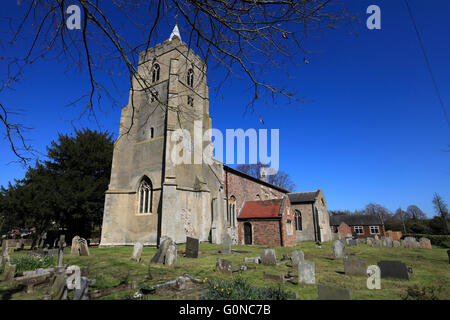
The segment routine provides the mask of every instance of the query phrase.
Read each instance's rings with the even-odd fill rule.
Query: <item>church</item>
[[[137,241],[149,246],[158,245],[161,237],[169,236],[177,243],[184,243],[187,237],[197,238],[202,242],[221,243],[224,235],[229,234],[235,244],[259,244],[271,246],[291,246],[300,241],[330,241],[332,237],[324,196],[320,190],[303,193],[292,193],[288,190],[268,183],[266,177],[258,179],[236,170],[215,159],[212,163],[203,162],[191,164],[173,162],[172,151],[176,142],[172,139],[174,131],[181,128],[194,136],[194,130],[200,129],[205,132],[212,128],[212,120],[209,111],[209,100],[206,64],[182,40],[176,25],[169,39],[140,54],[138,68],[139,77],[147,84],[144,88],[142,82],[134,78],[128,104],[121,111],[119,136],[115,143],[109,187],[105,194],[105,203],[100,247],[134,245]],[[208,141],[193,141],[192,146],[204,150],[211,142],[211,137]]]

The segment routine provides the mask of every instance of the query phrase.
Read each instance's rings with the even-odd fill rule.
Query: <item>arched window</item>
[[[302,219],[301,212],[297,210],[295,210],[295,222],[296,230],[301,231],[302,229]]]
[[[236,203],[236,198],[233,196],[231,196],[229,202],[229,210],[227,218],[228,226],[233,227],[235,226],[235,219],[236,215],[235,211]]]
[[[139,198],[139,213],[142,214],[147,213],[151,213],[152,207],[152,200],[153,190],[151,182],[149,178],[148,177],[144,177],[141,182],[139,188],[138,192]]]
[[[255,198],[256,201],[260,201],[261,199],[260,195],[258,193]]]
[[[152,126],[150,129],[150,138],[153,138],[154,136],[154,129]]]
[[[187,82],[188,86],[193,87],[194,79],[194,73],[193,69],[189,69],[187,73]]]
[[[160,68],[159,63],[158,65],[157,63],[153,65],[152,70],[152,82],[155,82],[159,80],[160,76]]]

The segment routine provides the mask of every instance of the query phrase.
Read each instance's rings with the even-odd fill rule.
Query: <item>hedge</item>
[[[410,237],[414,237],[418,240],[423,237],[430,239],[432,245],[434,245],[446,248],[450,248],[450,235],[442,235],[422,234],[406,234],[401,238]]]

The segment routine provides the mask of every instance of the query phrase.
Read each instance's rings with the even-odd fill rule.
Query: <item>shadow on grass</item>
[[[10,300],[13,294],[20,292],[25,290],[25,285],[20,285],[16,287],[3,290],[0,290],[0,300]]]

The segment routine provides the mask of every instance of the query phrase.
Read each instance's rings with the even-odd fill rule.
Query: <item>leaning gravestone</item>
[[[78,256],[80,255],[79,250],[79,243],[80,237],[78,236],[74,236],[72,240],[71,253],[73,255]]]
[[[432,249],[432,247],[430,239],[423,237],[419,239],[419,242],[420,248],[425,249]]]
[[[300,261],[298,265],[298,283],[309,284],[315,284],[315,263],[311,261],[307,261],[303,260],[305,261]]]
[[[194,238],[188,237],[186,239],[186,257],[191,258],[197,258],[198,256],[198,254],[199,240]]]
[[[333,252],[336,259],[341,259],[345,257],[346,255],[345,249],[345,245],[342,240],[337,240],[333,243],[332,248]]]
[[[75,287],[74,293],[73,300],[89,300],[88,293],[88,285],[89,283],[88,278],[83,276],[80,280],[80,288],[78,289]]]
[[[264,249],[264,250],[260,252],[260,256],[261,262],[262,264],[268,266],[272,265],[276,265],[277,262],[275,253],[274,249]]]
[[[329,285],[322,284],[318,284],[318,292],[319,300],[351,300],[351,292],[349,288],[345,288]]]
[[[165,237],[161,242],[157,252],[152,258],[150,262],[153,263],[158,263],[163,264],[165,260],[165,256],[169,247],[169,246],[173,241],[171,238],[167,237]]]
[[[344,271],[346,275],[357,276],[366,276],[367,269],[365,260],[361,259],[360,258],[351,256],[351,257],[344,258],[343,263],[344,261]]]
[[[231,261],[219,258],[217,258],[216,263],[216,271],[226,273],[232,274],[232,263]]]
[[[79,248],[80,256],[88,256],[90,255],[87,242],[86,239],[82,238],[80,238],[79,241]]]
[[[222,239],[222,248],[221,253],[226,254],[231,254],[232,252],[231,253],[232,240],[229,234],[227,233],[226,232]]]
[[[172,241],[169,245],[164,259],[164,264],[167,266],[172,266],[176,264],[177,258],[177,248],[175,242]]]
[[[304,261],[304,253],[300,250],[296,250],[292,252],[292,254],[291,259],[294,267],[298,266],[299,262]]]
[[[408,270],[405,263],[404,263],[400,261],[380,261],[376,264],[379,266],[381,273],[381,278],[394,278],[406,280],[409,280],[409,275]]]
[[[135,243],[133,248],[132,255],[130,259],[137,262],[140,262],[143,248],[143,244],[139,242]]]

